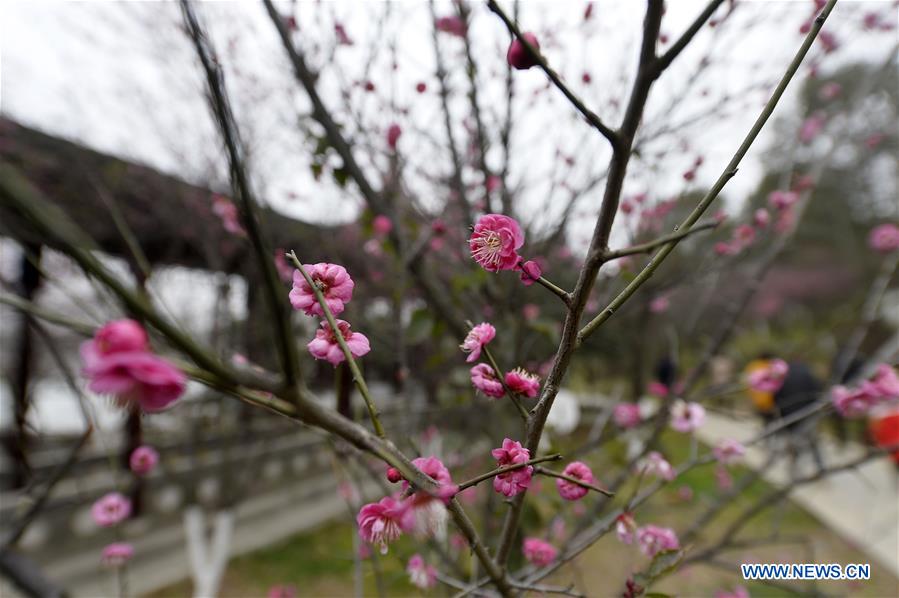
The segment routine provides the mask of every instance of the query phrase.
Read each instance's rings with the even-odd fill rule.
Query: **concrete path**
[[[790,498],[875,561],[899,577],[899,476],[894,464],[886,457],[871,460],[855,469],[833,474],[819,481],[806,484],[792,491]],[[762,428],[757,421],[740,421],[718,414],[708,413],[706,423],[697,431],[701,442],[712,445],[725,437],[745,441],[757,435]],[[820,442],[825,466],[846,462],[864,455],[864,447],[851,443],[840,447],[825,438]],[[783,460],[780,464],[769,468],[763,474],[765,481],[776,486],[784,486],[790,480],[787,462]],[[745,464],[758,470],[765,465],[767,453],[763,447],[753,446],[747,452]],[[815,473],[811,457],[799,460],[799,476]]]

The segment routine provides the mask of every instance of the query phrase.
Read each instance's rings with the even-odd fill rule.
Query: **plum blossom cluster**
[[[113,527],[124,521],[130,516],[132,509],[130,500],[119,492],[112,492],[103,496],[92,505],[91,516],[95,524],[101,527]],[[134,550],[132,545],[124,542],[115,542],[104,547],[101,553],[101,561],[105,566],[118,567],[123,565],[133,557]]]
[[[542,269],[537,260],[523,260],[518,251],[524,244],[524,234],[518,222],[513,218],[500,214],[487,214],[480,217],[474,226],[469,242],[469,247],[472,258],[482,267],[489,272],[497,272],[505,270],[520,270],[520,280],[526,286],[530,286],[542,277]]]
[[[520,367],[507,372],[502,379],[490,364],[480,363],[470,368],[470,375],[471,381],[476,390],[491,398],[500,398],[505,395],[507,389],[513,393],[530,398],[536,397],[540,388],[540,377]],[[468,353],[466,362],[470,363],[479,359],[486,346],[495,338],[496,330],[494,326],[483,321],[470,330],[460,347],[463,352]]]
[[[751,371],[747,376],[747,385],[752,389],[759,392],[774,393],[778,392],[782,386],[789,370],[789,365],[784,361],[780,359],[773,359],[765,366]]]
[[[533,466],[528,465],[502,473],[493,478],[494,489],[499,493],[507,497],[512,497],[529,488],[534,470]],[[520,442],[505,438],[501,447],[491,451],[492,456],[497,460],[497,467],[526,464],[530,459],[530,453],[528,449],[523,447]]]
[[[697,429],[704,423],[706,415],[704,407],[697,403],[693,402],[688,402],[678,399],[672,404],[671,411],[671,418],[670,422],[672,429],[684,433],[690,433]]]
[[[123,407],[138,407],[146,412],[157,412],[163,410],[183,395],[186,387],[186,377],[177,367],[151,352],[146,332],[138,322],[130,319],[110,321],[97,331],[93,339],[82,344],[80,349],[84,375],[90,380],[88,388],[94,392],[113,396],[117,404]]]
[[[890,253],[899,249],[899,226],[891,223],[886,223],[874,227],[869,234],[868,241],[870,247],[877,252],[885,254]]]
[[[556,478],[556,485],[560,495],[564,499],[570,501],[578,500],[584,497],[588,492],[588,488],[575,482],[561,478]],[[590,468],[582,462],[575,461],[568,464],[563,471],[563,475],[579,480],[586,484],[595,484],[596,481]]]
[[[333,330],[327,319],[323,319],[314,337],[307,345],[307,349],[315,359],[327,361],[335,366],[344,361],[346,357],[340,344],[340,340],[344,341],[351,355],[358,358],[370,352],[370,344],[368,338],[361,333],[352,331],[349,323],[341,319],[335,319],[337,330]],[[351,300],[354,287],[354,282],[343,266],[327,263],[302,266],[313,284],[323,295],[325,304],[332,315],[336,316],[344,311],[347,303]],[[299,270],[294,270],[292,289],[289,294],[289,299],[293,308],[310,316],[325,317],[325,312],[313,288]]]
[[[880,364],[872,377],[853,388],[848,388],[844,386],[836,386],[831,391],[831,399],[836,410],[844,417],[853,418],[865,415],[874,407],[881,404],[895,401],[899,401],[899,377],[893,367],[887,364]]]
[[[391,467],[387,471],[387,479],[392,483],[403,481],[403,491],[393,496],[386,496],[377,502],[364,505],[357,515],[357,523],[360,537],[367,543],[378,546],[382,554],[388,552],[388,545],[405,533],[415,531],[425,534],[432,534],[445,523],[445,502],[458,493],[459,489],[452,481],[450,473],[440,459],[432,456],[417,458],[411,462],[418,469],[437,483],[437,488],[430,492],[412,489],[409,483],[397,469]]]

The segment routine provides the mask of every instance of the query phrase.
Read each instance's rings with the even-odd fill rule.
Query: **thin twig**
[[[458,485],[459,492],[476,485],[486,480],[503,474],[512,471],[540,463],[551,461],[556,461],[562,458],[562,454],[554,454],[532,459],[525,462],[500,467],[485,473],[477,476]],[[539,471],[540,467],[535,469]]]
[[[604,261],[609,261],[636,254],[648,253],[664,244],[673,241],[678,241],[690,235],[704,230],[716,228],[719,224],[719,220],[714,220],[697,224],[689,229],[685,230],[679,230],[647,242],[616,250],[610,250],[604,253],[603,257]]]

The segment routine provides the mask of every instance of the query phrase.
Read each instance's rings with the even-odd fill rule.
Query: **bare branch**
[[[609,250],[603,254],[604,261],[609,261],[623,257],[637,254],[648,253],[662,245],[672,241],[678,241],[692,234],[699,232],[703,230],[712,229],[718,226],[719,222],[716,220],[703,223],[699,223],[687,230],[673,232],[648,242],[616,250]]]

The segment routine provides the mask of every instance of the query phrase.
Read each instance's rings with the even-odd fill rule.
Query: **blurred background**
[[[465,335],[458,322],[490,320],[499,330],[494,353],[545,376],[559,340],[563,306],[540,286],[523,287],[516,276],[491,276],[470,261],[466,241],[475,216],[494,211],[516,216],[527,232],[526,250],[554,283],[571,289],[590,241],[611,151],[538,69],[513,73],[504,62],[509,32],[482,3],[305,1],[275,4],[366,177],[387,199],[406,244],[398,247],[314,115],[263,4],[202,2],[196,5],[226,79],[264,229],[287,296],[291,273],[282,252],[292,250],[304,261],[344,264],[357,286],[347,313],[373,344],[363,366],[388,428],[418,454],[438,454],[460,479],[492,467],[488,450],[515,428],[514,413],[474,393],[458,346]],[[65,589],[75,595],[137,594],[190,596],[205,566],[186,547],[216,541],[189,537],[194,516],[214,530],[216,514],[229,513],[235,529],[221,544],[227,566],[216,584],[222,596],[263,596],[273,587],[301,595],[416,594],[403,569],[408,555],[362,555],[352,519],[362,500],[383,489],[383,470],[326,435],[247,406],[193,382],[178,407],[150,417],[124,411],[85,389],[78,350],[84,337],[65,323],[95,327],[126,314],[114,297],[0,197],[0,435],[0,515],[4,531],[3,572],[35,582],[36,595]],[[839,2],[774,116],[711,211],[722,224],[687,239],[641,291],[581,348],[552,414],[546,449],[581,452],[604,482],[625,471],[639,434],[610,425],[610,404],[625,401],[653,409],[653,382],[702,401],[712,416],[703,442],[752,436],[760,422],[740,375],[762,353],[807,366],[821,390],[848,380],[869,364],[897,362],[899,318],[896,253],[872,247],[871,230],[899,221],[896,2]],[[205,80],[176,3],[4,2],[1,29],[0,161],[87,233],[96,256],[175,324],[228,363],[276,369],[278,364],[261,278],[230,192],[227,160],[208,106]],[[718,177],[781,77],[817,7],[812,1],[726,2],[652,90],[612,235],[613,248],[640,243],[673,230]],[[899,552],[896,473],[886,456],[869,469],[770,508],[752,524],[777,541],[730,556],[762,562],[872,562],[872,581],[777,587],[747,584],[720,563],[692,563],[660,588],[680,595],[710,595],[720,589],[746,584],[753,594],[897,595]],[[540,39],[542,53],[578,95],[608,123],[620,122],[636,65],[644,7],[639,2],[536,2],[503,5]],[[707,467],[677,479],[647,509],[684,531],[740,479],[748,488],[695,543],[711,542],[745,506],[814,465],[808,455],[763,477],[769,448],[760,447],[727,475]],[[137,552],[124,573],[100,566],[100,549],[114,538],[89,517],[92,501],[113,488],[126,491],[136,507],[123,532]],[[575,561],[575,583],[589,595],[615,595],[637,560],[609,537]],[[348,372],[304,355],[300,367],[323,403],[358,420],[364,410]],[[807,433],[819,439],[827,464],[877,442],[870,421],[834,417],[821,417]],[[605,266],[586,309],[592,317],[638,273],[648,257],[633,256]],[[561,543],[585,514],[549,498],[528,507],[526,525],[543,526]],[[706,5],[690,0],[670,4],[662,22],[661,52]],[[127,457],[143,443],[160,451],[160,466],[147,478],[131,479]],[[503,505],[488,487],[466,497],[489,532]],[[472,565],[451,529],[440,547],[466,573]],[[661,441],[671,462],[688,458],[689,441],[667,434]],[[292,331],[303,346],[314,333],[314,321],[295,316]],[[62,321],[23,315],[15,302],[27,301]],[[437,283],[442,303],[424,288],[410,261]],[[795,193],[795,206],[779,208],[771,193]]]

